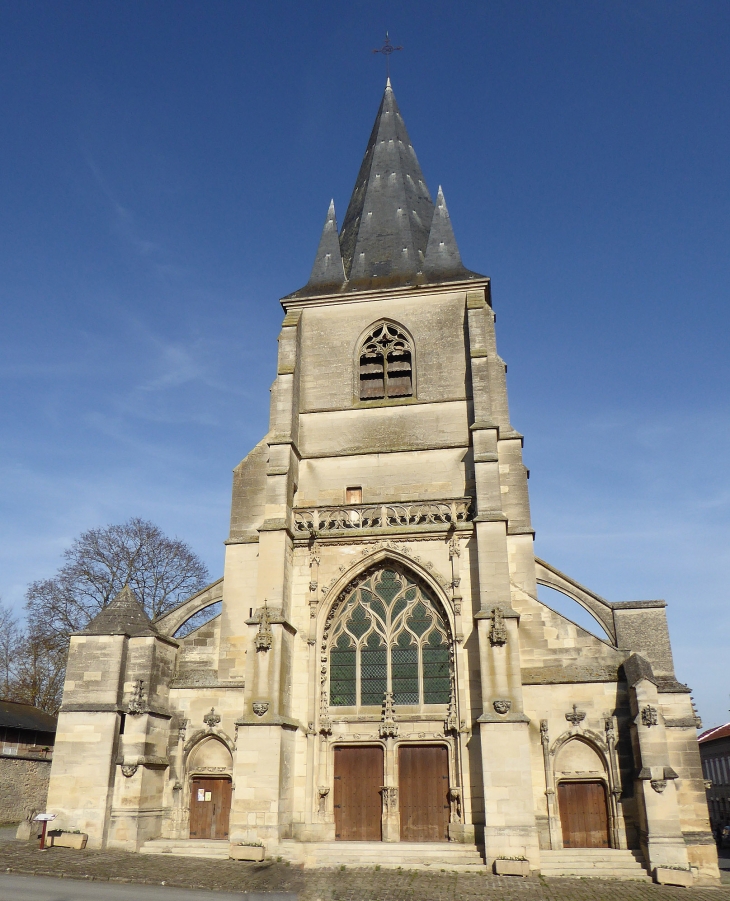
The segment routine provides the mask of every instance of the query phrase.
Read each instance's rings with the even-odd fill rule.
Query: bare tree
[[[132,589],[152,619],[173,608],[207,584],[208,572],[204,563],[182,540],[167,537],[156,525],[135,517],[124,524],[89,530],[78,537],[64,553],[65,562],[53,578],[32,582],[26,591],[27,628],[25,632],[19,630],[16,622],[8,614],[7,623],[0,617],[0,666],[6,666],[0,673],[1,681],[7,672],[7,696],[11,699],[33,704],[54,713],[60,705],[69,635],[85,628],[92,619],[109,604],[127,583]]]
[[[22,639],[22,634],[16,618],[8,608],[0,607],[0,698],[14,700],[17,667]]]
[[[65,562],[53,578],[31,583],[26,594],[26,605],[31,633],[66,643],[70,634],[84,628],[116,595],[127,584],[131,587],[149,616],[153,619],[171,609],[207,584],[208,571],[201,559],[182,540],[169,538],[153,523],[137,518],[133,518],[124,524],[89,530],[78,537],[64,553]]]

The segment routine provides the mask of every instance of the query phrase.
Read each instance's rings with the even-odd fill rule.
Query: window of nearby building
[[[368,400],[409,397],[413,395],[412,359],[413,351],[410,341],[403,332],[390,322],[380,323],[370,332],[361,345],[359,364],[360,400]]]
[[[451,694],[450,654],[447,624],[435,600],[425,588],[404,572],[384,567],[366,575],[345,600],[333,626],[330,642],[330,705],[335,706],[381,706],[386,691],[393,691],[395,705],[448,704]]]

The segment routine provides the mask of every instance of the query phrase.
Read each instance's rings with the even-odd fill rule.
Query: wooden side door
[[[593,782],[561,782],[558,786],[558,794],[559,810],[562,828],[563,844],[565,848],[609,848],[608,819],[605,786],[600,780]]]
[[[382,747],[376,746],[334,748],[334,791],[335,839],[343,841],[381,841],[382,798],[380,790],[384,781],[384,760]]]
[[[223,840],[228,838],[232,787],[230,779],[221,778],[194,777],[191,784],[190,819],[190,838]]]
[[[399,747],[399,782],[400,840],[408,842],[439,842],[448,840],[448,826],[450,817],[448,751],[444,746],[404,746]]]

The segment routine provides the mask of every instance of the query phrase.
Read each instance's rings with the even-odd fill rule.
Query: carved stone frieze
[[[398,800],[398,788],[394,786],[383,786],[381,789],[381,793],[384,810],[386,814],[393,813],[397,810]]]
[[[507,642],[507,630],[501,610],[495,607],[492,611],[492,625],[489,634],[489,639],[492,646],[504,646]]]
[[[400,528],[409,526],[450,525],[468,522],[471,518],[471,498],[461,498],[452,500],[425,502],[421,501],[368,505],[360,504],[318,508],[302,508],[293,510],[294,534],[307,535],[313,532],[318,535],[340,532],[344,533],[365,529],[377,529]]]
[[[134,682],[133,692],[127,707],[127,712],[133,716],[144,714],[149,710],[144,695],[144,680],[139,679]]]

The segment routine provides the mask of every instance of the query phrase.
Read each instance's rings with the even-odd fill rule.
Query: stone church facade
[[[433,203],[388,82],[340,234],[330,205],[310,281],[285,299],[268,433],[235,469],[224,577],[153,624],[127,589],[72,641],[47,803],[61,827],[88,832],[90,847],[180,851],[188,843],[262,843],[270,853],[310,865],[375,860],[396,865],[413,859],[482,867],[503,859],[525,858],[534,872],[582,872],[576,860],[626,862],[649,870],[678,867],[706,884],[718,879],[689,690],[675,675],[663,601],[606,602],[535,555],[521,436],[509,420],[504,362],[497,353],[489,279],[463,267],[441,189]],[[590,612],[606,635],[599,639],[538,600],[537,584],[558,589]],[[173,637],[189,617],[221,600],[222,614],[183,639]]]

